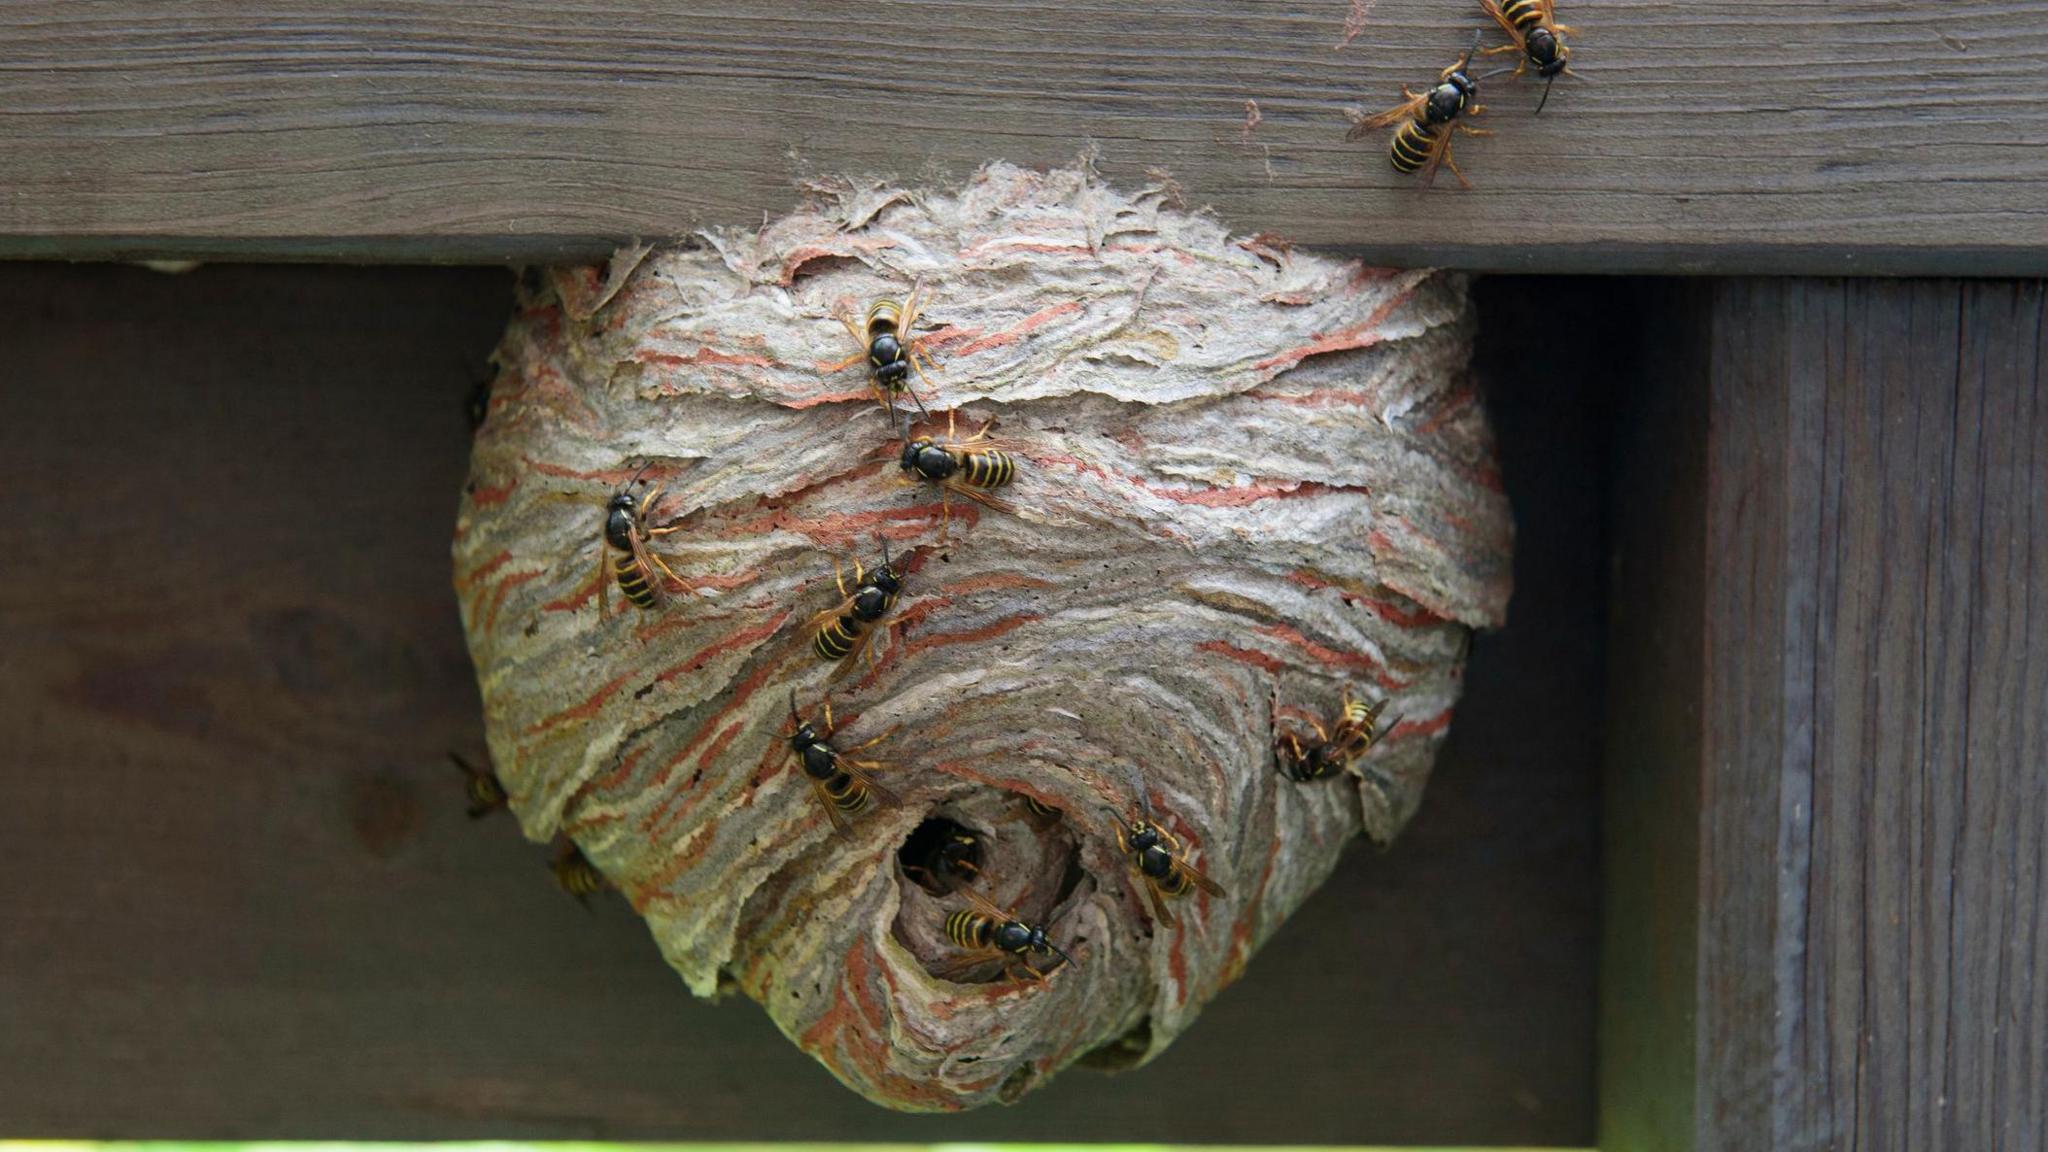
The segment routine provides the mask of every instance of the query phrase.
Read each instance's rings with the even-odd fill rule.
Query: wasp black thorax
[[[630,492],[622,490],[613,494],[608,502],[604,533],[606,541],[612,547],[623,551],[632,549],[634,536],[638,528],[637,502]]]
[[[877,324],[870,327],[869,359],[876,378],[887,387],[896,388],[902,384],[910,371],[910,365],[903,344],[895,332],[892,324]]]
[[[913,472],[924,479],[932,481],[943,481],[951,477],[959,468],[959,462],[952,454],[942,449],[928,436],[905,442],[899,464],[904,470]]]
[[[1428,123],[1437,124],[1450,122],[1460,116],[1476,92],[1476,83],[1462,71],[1454,71],[1431,89],[1425,107],[1425,118]]]

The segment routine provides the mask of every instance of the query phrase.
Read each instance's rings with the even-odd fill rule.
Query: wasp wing
[[[820,804],[824,809],[836,831],[843,835],[851,835],[853,829],[825,789],[821,781],[811,780],[811,786]]]
[[[1352,126],[1345,136],[1347,140],[1356,141],[1371,133],[1418,115],[1427,102],[1427,93],[1411,96],[1402,103],[1381,113],[1369,116],[1357,109],[1346,109],[1352,121]]]
[[[1508,36],[1517,50],[1526,52],[1525,38],[1521,30],[1507,16],[1498,0],[1480,0],[1481,5]],[[1548,4],[1544,4],[1546,18]]]
[[[1227,898],[1228,893],[1218,884],[1199,869],[1183,860],[1176,860],[1176,868],[1204,892],[1215,898]]]

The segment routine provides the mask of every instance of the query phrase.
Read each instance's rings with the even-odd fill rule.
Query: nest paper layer
[[[570,835],[645,917],[663,954],[700,996],[738,987],[850,1087],[889,1107],[938,1111],[1015,1098],[1073,1060],[1128,1066],[1162,1050],[1326,875],[1354,834],[1390,839],[1414,811],[1456,697],[1465,633],[1503,620],[1512,532],[1486,422],[1465,375],[1470,329],[1462,279],[1316,258],[1178,210],[1168,188],[1119,195],[1080,171],[1041,173],[994,165],[957,192],[819,186],[809,207],[761,227],[530,278],[499,354],[502,370],[477,443],[454,546],[457,590],[482,688],[494,761],[528,836]],[[903,480],[894,435],[859,366],[824,372],[857,348],[835,316],[923,284],[928,347],[944,362],[926,402],[994,435],[1021,463],[1006,513],[955,500],[949,548],[939,548],[939,495]],[[1048,926],[1078,961],[1041,984],[936,979],[951,950],[940,925],[962,902],[907,879],[898,852],[925,821],[940,817],[983,838],[982,891]],[[650,521],[685,526],[657,546],[694,591],[653,612],[621,605],[601,620],[593,580],[605,499],[641,467],[663,490]],[[810,714],[830,688],[844,746],[872,739],[897,803],[872,808],[835,835],[786,742],[790,690]],[[878,536],[909,562],[895,630],[842,681],[809,650],[806,623],[837,600],[833,563],[878,558]],[[1301,785],[1274,773],[1273,728],[1331,716],[1346,685],[1401,718],[1352,775]],[[1180,901],[1177,927],[1156,924],[1113,828],[1145,810],[1188,843],[1192,860],[1230,893]]]

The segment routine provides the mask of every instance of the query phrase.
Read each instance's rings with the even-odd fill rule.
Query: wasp
[[[789,739],[791,747],[820,802],[838,832],[851,833],[847,817],[864,810],[876,796],[887,802],[896,802],[895,795],[874,780],[870,774],[885,767],[879,761],[850,759],[848,753],[863,751],[884,739],[888,732],[844,752],[834,749],[830,742],[836,729],[829,699],[824,702],[824,729],[821,733],[797,712],[795,694],[792,689],[789,704],[793,730]]]
[[[960,891],[969,899],[972,907],[950,913],[944,925],[945,936],[966,952],[938,972],[940,979],[952,979],[987,961],[1000,958],[1007,976],[1020,980],[1019,970],[1038,982],[1044,982],[1047,972],[1032,965],[1029,958],[1034,951],[1050,953],[1069,965],[1073,959],[1050,940],[1044,927],[1030,924],[1001,909],[972,889],[963,887]]]
[[[1570,49],[1563,43],[1562,34],[1572,33],[1572,29],[1555,21],[1552,0],[1480,0],[1481,5],[1510,37],[1510,43],[1486,50],[1482,55],[1493,55],[1504,52],[1519,52],[1522,57],[1513,70],[1517,75],[1530,68],[1547,81],[1536,111],[1540,115],[1558,74],[1577,76],[1569,67]]]
[[[854,585],[849,592],[843,573],[835,561],[835,581],[843,598],[838,604],[815,615],[811,625],[813,631],[812,648],[822,661],[842,661],[842,669],[849,666],[857,653],[868,651],[875,635],[875,626],[895,605],[901,592],[904,572],[894,565],[889,555],[887,542],[885,538],[881,541],[883,561],[878,569],[868,573],[854,558]]]
[[[1423,170],[1425,187],[1432,185],[1439,166],[1448,166],[1465,189],[1471,187],[1451,156],[1453,131],[1481,137],[1491,133],[1460,122],[1461,117],[1477,116],[1485,110],[1477,103],[1478,83],[1467,71],[1479,41],[1478,36],[1457,63],[1443,70],[1437,83],[1420,95],[1404,87],[1405,102],[1370,118],[1353,111],[1354,123],[1346,139],[1357,140],[1371,132],[1398,123],[1390,148],[1390,160],[1395,169],[1406,174]]]
[[[943,894],[961,887],[980,874],[981,842],[975,833],[946,821],[943,827],[918,853],[914,862],[905,864],[905,872],[934,894]]]
[[[1276,737],[1275,748],[1279,772],[1295,782],[1308,782],[1327,778],[1347,769],[1368,751],[1384,732],[1398,724],[1398,718],[1382,728],[1377,719],[1387,703],[1383,700],[1370,704],[1355,699],[1346,686],[1338,719],[1332,730],[1326,731],[1320,723],[1310,720],[1318,741],[1307,747],[1295,733],[1283,733]]]
[[[502,784],[492,770],[476,768],[452,750],[447,756],[465,776],[465,792],[469,802],[467,813],[471,819],[477,819],[508,806],[508,796]]]
[[[572,843],[567,843],[552,859],[550,866],[556,884],[565,892],[573,896],[587,908],[590,896],[603,892],[611,887],[611,883],[584,854],[581,849]]]
[[[1150,901],[1160,923],[1170,927],[1177,923],[1167,904],[1167,899],[1185,896],[1195,887],[1218,899],[1228,895],[1223,888],[1185,860],[1185,849],[1180,840],[1158,824],[1141,818],[1117,826],[1116,831],[1119,846],[1145,881]]]
[[[909,296],[900,301],[889,299],[878,300],[870,307],[861,325],[842,312],[837,317],[861,350],[827,370],[837,372],[866,357],[876,398],[885,408],[893,425],[897,413],[895,399],[898,393],[907,394],[928,417],[924,402],[909,386],[909,376],[914,372],[919,380],[930,387],[923,365],[938,366],[912,330],[919,316],[921,286],[914,286]]]
[[[978,432],[964,441],[957,440],[956,413],[948,411],[948,436],[943,442],[927,437],[910,438],[908,419],[904,422],[900,467],[914,479],[939,484],[943,502],[942,540],[949,538],[951,494],[957,493],[997,510],[1005,509],[988,491],[1008,485],[1017,474],[1016,458],[986,442],[993,418]]]
[[[650,540],[680,530],[679,524],[658,528],[646,527],[646,516],[661,492],[659,484],[651,487],[637,500],[631,490],[643,481],[639,473],[615,491],[607,502],[597,576],[600,587],[600,615],[607,613],[609,586],[615,580],[623,596],[638,608],[650,610],[665,604],[667,589],[661,577],[683,587],[681,579],[647,546]],[[611,570],[609,579],[604,569],[608,564]]]

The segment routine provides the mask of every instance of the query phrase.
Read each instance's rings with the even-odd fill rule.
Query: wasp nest
[[[955,193],[821,184],[807,207],[762,227],[528,278],[477,442],[454,545],[456,580],[498,772],[529,837],[569,836],[647,921],[663,954],[698,996],[739,988],[849,1087],[894,1109],[949,1110],[1016,1098],[1072,1061],[1126,1067],[1159,1053],[1324,878],[1356,833],[1386,842],[1414,812],[1455,701],[1467,630],[1503,619],[1512,531],[1486,422],[1465,373],[1471,327],[1461,278],[1316,258],[1182,211],[1170,186],[1119,195],[1080,170],[1038,173],[998,164]],[[913,338],[937,365],[894,398],[918,435],[954,436],[1011,454],[1017,473],[988,506],[909,473],[854,331],[874,300],[909,296],[925,301]],[[834,664],[813,649],[815,618],[843,600],[833,570],[879,565],[885,541],[903,586],[864,651]],[[834,705],[833,747],[864,761],[877,788],[841,831],[791,749],[791,699],[823,737],[822,705]],[[1378,741],[1325,778],[1299,782],[1276,771],[1275,739],[1292,733],[1312,752],[1348,694],[1387,707]],[[1041,949],[964,968],[946,924],[972,894],[1045,933],[1073,962]],[[1158,824],[1225,895],[1193,889],[1156,906],[1117,833],[1135,819]],[[604,535],[609,499],[628,491],[656,569],[648,608],[620,594]]]

